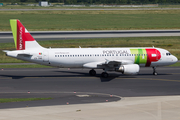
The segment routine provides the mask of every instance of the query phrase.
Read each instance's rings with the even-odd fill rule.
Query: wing
[[[111,68],[115,68],[121,65],[133,64],[133,61],[131,60],[107,60],[107,59],[104,61],[96,62],[92,62],[84,64],[83,67],[88,68],[94,69],[97,68],[103,68],[107,67]]]
[[[7,55],[10,56],[14,57],[23,56],[27,56],[28,57],[34,55],[32,53],[28,52],[24,52],[23,50],[19,51],[14,51],[4,50],[2,51],[6,53],[6,57]]]

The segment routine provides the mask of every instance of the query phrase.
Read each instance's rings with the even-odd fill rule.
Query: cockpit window
[[[172,54],[170,53],[166,53],[166,56],[170,56]]]

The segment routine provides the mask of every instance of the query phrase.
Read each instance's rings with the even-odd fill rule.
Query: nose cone
[[[178,61],[177,57],[173,56],[172,58],[172,62],[176,63]]]

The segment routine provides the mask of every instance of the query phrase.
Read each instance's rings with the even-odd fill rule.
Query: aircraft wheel
[[[108,73],[104,72],[100,75],[104,78],[108,78],[109,74],[108,76]]]
[[[155,75],[159,74],[156,72],[156,67],[153,67],[153,75],[157,76]]]
[[[155,76],[159,74],[157,72],[153,72],[153,76],[154,74]]]
[[[92,69],[92,70],[89,71],[89,73],[91,76],[95,76],[96,75],[96,71]]]

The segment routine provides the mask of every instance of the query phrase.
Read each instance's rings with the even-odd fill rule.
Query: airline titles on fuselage
[[[130,54],[126,51],[128,50],[103,50],[103,54]]]
[[[103,52],[102,50],[103,54],[131,54],[126,51],[128,50],[103,50]],[[68,52],[55,52],[55,54],[71,54]]]

